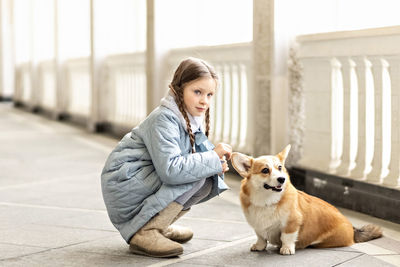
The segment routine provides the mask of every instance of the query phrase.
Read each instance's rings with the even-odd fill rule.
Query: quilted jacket
[[[203,202],[217,195],[228,188],[223,181],[222,168],[219,157],[216,152],[212,150],[214,147],[204,134],[201,127],[195,131],[195,145],[196,153],[192,153],[189,137],[183,117],[178,110],[173,97],[170,95],[162,100],[162,104],[157,108],[142,122],[129,133],[125,135],[108,157],[102,172],[101,179],[103,197],[110,220],[128,244],[132,236],[155,215],[162,210],[170,203],[192,188],[196,181],[209,177],[213,177],[213,188],[209,196],[202,200]]]

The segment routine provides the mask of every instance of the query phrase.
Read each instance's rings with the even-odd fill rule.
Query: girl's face
[[[193,116],[203,116],[209,107],[213,96],[214,96],[217,84],[216,80],[210,77],[203,77],[205,78],[200,78],[190,82],[185,85],[183,90],[183,100],[186,106],[188,112]]]

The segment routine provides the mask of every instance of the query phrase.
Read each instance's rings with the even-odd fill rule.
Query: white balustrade
[[[147,98],[145,60],[145,54],[143,52],[139,53],[111,56],[105,59],[104,66],[104,82],[107,86],[104,90],[108,98],[107,102],[108,106],[107,116],[107,121],[113,124],[125,127],[132,127],[140,123],[147,115]]]
[[[208,61],[214,66],[219,77],[219,86],[211,108],[210,117],[211,128],[210,138],[214,143],[225,142],[232,144],[234,150],[249,154],[253,154],[254,133],[253,128],[253,110],[250,103],[254,100],[251,89],[252,73],[252,48],[251,43],[225,45],[210,47],[199,47],[173,50],[168,56],[166,69],[173,70],[183,58],[195,55]],[[138,53],[109,56],[102,61],[100,65],[101,80],[99,100],[102,105],[103,120],[113,125],[132,128],[147,116],[147,96],[145,51]],[[90,114],[92,100],[90,58],[78,58],[65,61],[61,66],[62,90],[56,86],[55,67],[52,62],[43,62],[38,65],[38,69],[35,73],[37,81],[38,104],[44,108],[83,118],[90,119]],[[27,102],[31,101],[32,76],[29,63],[19,66],[16,79],[17,85],[16,96],[20,95],[21,102]],[[168,80],[172,77],[172,73],[168,73]]]
[[[57,94],[56,89],[56,85],[55,68],[54,61],[47,61],[39,64],[38,67],[39,85],[41,94],[40,101],[40,106],[48,110],[54,110],[56,107],[56,100]]]
[[[90,114],[91,102],[91,86],[90,63],[89,58],[81,58],[79,59],[75,59],[69,60],[65,62],[66,80],[66,90],[68,94],[67,103],[67,112],[72,115],[76,115],[88,118]]]
[[[207,61],[214,67],[219,77],[219,83],[214,100],[210,109],[211,125],[210,138],[214,143],[223,142],[231,144],[234,150],[245,153],[252,154],[254,138],[252,138],[252,131],[251,122],[253,118],[250,101],[252,99],[251,82],[252,78],[251,55],[251,43],[245,43],[245,44],[227,45],[208,47],[198,47],[173,50],[168,56],[168,67],[171,71],[167,77],[172,77],[172,72],[183,58],[194,55]]]
[[[399,119],[400,63],[400,27],[389,27],[377,29],[319,34],[298,37],[299,47],[299,59],[303,67],[303,72],[306,114],[305,125],[303,155],[298,164],[304,167],[337,174],[338,175],[393,187],[400,187],[399,155],[400,151],[399,136]]]
[[[16,86],[14,95],[15,101],[19,102],[23,104],[30,105],[32,104],[32,99],[31,101],[32,95],[31,73],[30,63],[23,63],[16,67]]]

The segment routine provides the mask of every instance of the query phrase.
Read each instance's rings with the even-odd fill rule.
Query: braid
[[[193,132],[192,134],[191,124],[186,111],[184,107],[183,96],[183,90],[173,90],[177,93],[175,99],[177,103],[177,105],[184,118],[186,122],[187,130],[189,135],[191,147],[192,147],[192,153],[195,153],[194,147],[195,139]]]
[[[209,135],[210,127],[210,108],[208,108],[205,114],[206,129],[205,134],[208,138]]]

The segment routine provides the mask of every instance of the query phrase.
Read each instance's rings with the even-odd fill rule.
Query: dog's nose
[[[277,178],[277,181],[281,184],[283,184],[285,182],[285,178],[284,177],[281,177]]]

